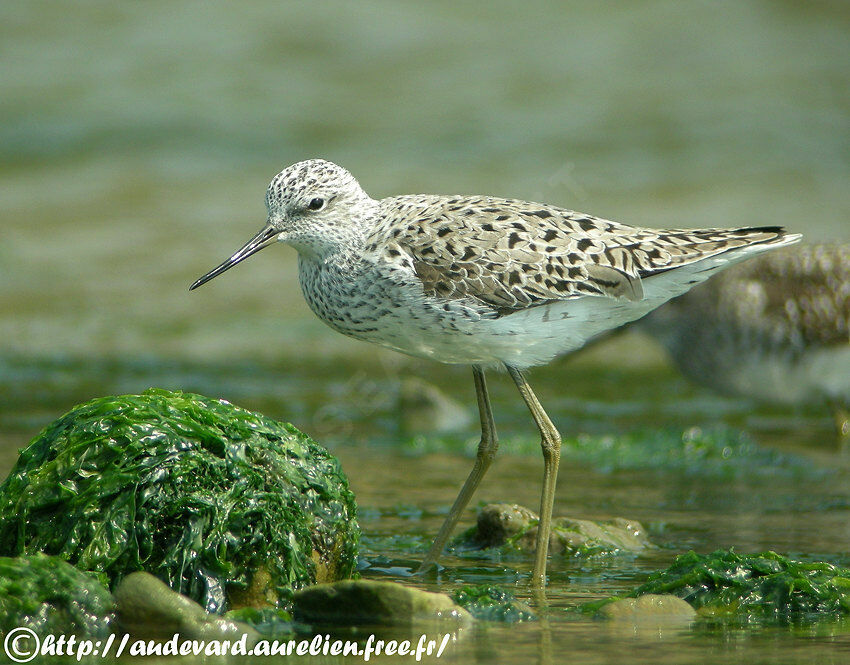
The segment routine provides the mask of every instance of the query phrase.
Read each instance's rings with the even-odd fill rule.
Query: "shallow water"
[[[565,651],[573,662],[781,662],[842,662],[850,641],[848,622],[831,622],[799,627],[723,627],[705,621],[686,626],[639,627],[609,624],[574,614],[577,604],[626,591],[685,551],[733,547],[740,552],[776,551],[796,557],[850,565],[846,547],[850,509],[850,458],[836,446],[827,412],[784,413],[717,397],[684,382],[672,370],[648,358],[631,368],[603,366],[599,356],[611,357],[639,341],[625,337],[533,373],[532,379],[566,436],[555,514],[594,519],[622,516],[643,521],[659,548],[636,556],[614,556],[583,560],[550,558],[547,621],[507,626],[495,624],[460,633],[441,660],[447,662],[563,662]],[[475,445],[473,424],[449,433],[410,434],[403,427],[411,413],[398,407],[399,383],[412,372],[439,386],[446,395],[473,407],[469,371],[412,362],[389,368],[353,360],[347,364],[290,362],[276,365],[201,363],[24,361],[19,359],[4,364],[9,410],[3,413],[5,446],[0,465],[4,471],[30,432],[64,409],[64,402],[90,395],[136,391],[147,385],[179,387],[209,394],[223,394],[239,404],[294,422],[327,444],[340,459],[357,497],[363,534],[361,573],[365,578],[388,579],[448,593],[467,584],[497,584],[539,607],[528,586],[531,556],[450,552],[441,561],[442,569],[421,578],[411,576],[470,468]],[[619,433],[665,426],[678,430],[721,423],[748,431],[761,449],[782,452],[772,465],[747,459],[733,460],[726,467],[620,468],[608,457],[581,464],[570,450],[570,437],[576,433]],[[541,467],[533,426],[507,377],[493,374],[490,381],[503,448],[473,502],[510,501],[537,508]],[[475,510],[470,509],[460,528],[473,523]]]
[[[249,7],[179,2],[6,3],[0,9],[0,227],[0,474],[5,474],[20,448],[47,422],[89,397],[161,386],[216,395],[297,425],[339,454],[359,501],[364,537],[364,574],[447,591],[465,582],[501,583],[524,597],[530,561],[447,556],[440,576],[410,579],[405,574],[426,548],[469,468],[476,441],[470,371],[405,358],[341,338],[312,317],[300,297],[292,250],[274,247],[191,295],[187,284],[231,253],[262,225],[264,185],[284,164],[319,155],[347,165],[374,197],[407,192],[479,192],[542,200],[648,227],[783,224],[813,240],[850,239],[850,66],[850,11],[845,3],[658,2],[492,3],[483,11],[443,1],[428,4],[256,2]],[[741,463],[738,473],[704,474],[697,468],[622,468],[614,463],[564,455],[555,513],[590,518],[625,516],[645,521],[661,548],[640,557],[581,562],[552,560],[549,625],[489,626],[460,638],[442,659],[447,662],[845,662],[850,655],[847,627],[721,629],[703,624],[681,629],[638,631],[577,618],[563,608],[628,588],[687,548],[765,550],[848,563],[848,457],[835,446],[827,410],[789,411],[717,396],[682,380],[648,339],[630,332],[530,375],[540,397],[564,433],[600,436],[645,429],[725,426],[748,432],[762,449],[780,451],[794,461],[773,465]],[[536,509],[541,471],[532,426],[507,376],[490,378],[503,450],[475,499],[519,502]],[[420,429],[420,415],[399,396],[410,375],[428,381],[467,411],[446,434]]]

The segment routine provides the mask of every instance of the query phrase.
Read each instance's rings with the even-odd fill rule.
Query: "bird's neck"
[[[348,234],[343,237],[335,238],[333,242],[327,242],[327,238],[320,242],[299,242],[289,243],[297,250],[300,260],[319,266],[326,265],[344,269],[352,269],[361,263],[367,240],[359,234]]]

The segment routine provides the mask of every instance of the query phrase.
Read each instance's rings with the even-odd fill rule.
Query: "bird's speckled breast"
[[[305,299],[312,310],[320,319],[339,332],[362,339],[374,341],[375,336],[386,323],[387,318],[397,316],[402,304],[401,295],[389,291],[398,292],[399,288],[388,289],[384,281],[364,279],[362,266],[340,265],[334,263],[322,262],[299,256],[299,279]]]
[[[476,344],[472,340],[482,319],[482,308],[461,301],[439,302],[425,295],[420,282],[402,268],[388,264],[378,265],[368,261],[345,265],[315,261],[299,255],[299,279],[304,297],[312,311],[331,328],[348,336],[378,344],[407,354],[451,363],[498,362],[489,352],[481,357],[473,351]]]

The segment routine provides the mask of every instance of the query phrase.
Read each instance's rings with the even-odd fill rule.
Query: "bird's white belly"
[[[377,270],[365,274],[300,260],[300,279],[305,299],[318,317],[339,332],[411,355],[446,363],[492,365],[508,364],[519,369],[547,363],[559,355],[579,349],[590,340],[607,331],[639,318],[703,280],[716,269],[727,264],[727,258],[719,257],[667,272],[643,281],[643,297],[639,300],[586,295],[552,302],[497,317],[491,308],[471,301],[445,300],[425,296],[420,283],[401,271],[389,275]]]
[[[554,357],[580,348],[591,338],[611,328],[643,315],[654,306],[650,303],[626,303],[605,298],[583,297],[576,299],[543,305],[498,318],[483,318],[475,309],[458,305],[447,313],[442,307],[422,305],[374,308],[366,302],[360,307],[348,307],[346,313],[332,312],[311,302],[311,306],[319,317],[334,329],[352,337],[387,347],[414,356],[426,358],[445,363],[492,366],[506,363],[520,369],[549,362]]]

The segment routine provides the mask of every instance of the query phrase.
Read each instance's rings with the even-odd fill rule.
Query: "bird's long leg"
[[[532,583],[536,586],[546,586],[546,563],[548,554],[552,515],[560,456],[561,436],[549,418],[527,381],[516,368],[506,365],[508,371],[516,384],[538,427],[542,438],[541,443],[544,461],[544,473],[534,566]]]
[[[431,547],[417,572],[423,572],[436,563],[459,518],[496,455],[498,444],[494,422],[483,369],[473,365],[473,373],[481,425],[481,437],[474,466],[450,510]]]

